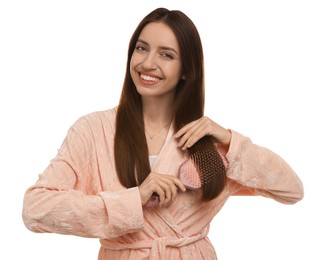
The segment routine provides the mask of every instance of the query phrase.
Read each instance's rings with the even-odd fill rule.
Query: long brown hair
[[[139,24],[133,34],[129,43],[126,72],[122,91],[116,117],[116,131],[114,148],[116,169],[120,182],[127,188],[136,186],[142,183],[149,174],[151,170],[148,158],[148,149],[146,139],[144,132],[144,124],[142,110],[142,102],[140,94],[137,91],[130,74],[130,60],[135,49],[136,43],[141,32],[148,23],[155,22],[162,22],[171,28],[177,39],[179,46],[182,65],[182,74],[185,77],[179,81],[176,90],[174,110],[174,129],[177,131],[186,124],[203,116],[204,112],[204,71],[203,52],[201,40],[198,32],[193,22],[183,13],[177,10],[170,10],[163,8],[158,8],[146,16]],[[216,167],[219,174],[215,174],[215,179],[210,183],[204,185],[203,190],[203,198],[206,200],[212,199],[219,195],[224,188],[226,176],[225,171],[222,169],[223,161],[220,166]],[[189,150],[190,154],[196,149],[206,149],[211,151],[211,153],[217,153],[211,137],[205,137],[198,141],[194,148]]]

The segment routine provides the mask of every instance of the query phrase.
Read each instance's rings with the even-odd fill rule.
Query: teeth
[[[141,74],[142,75],[140,75],[142,79],[146,81],[150,81],[154,82],[159,81],[159,79],[154,77],[149,76]]]

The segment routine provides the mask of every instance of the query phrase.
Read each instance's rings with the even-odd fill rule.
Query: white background
[[[139,21],[154,8],[162,6],[171,9],[180,9],[190,17],[199,29],[204,46],[206,77],[206,115],[227,128],[231,128],[251,138],[253,142],[269,148],[283,157],[295,170],[304,183],[306,197],[300,202],[291,206],[280,204],[272,200],[259,197],[232,197],[212,223],[210,236],[220,260],[300,260],[321,259],[320,242],[321,225],[320,202],[320,135],[321,39],[321,9],[318,1],[301,0],[237,1],[75,1],[68,0],[44,1],[29,0],[25,1],[5,0],[0,2],[0,149],[1,197],[0,232],[1,242],[0,259],[87,259],[96,259],[99,247],[99,240],[51,234],[36,234],[26,230],[21,217],[23,195],[26,189],[33,184],[55,154],[72,123],[81,116],[94,111],[107,109],[117,105],[125,71],[128,42]]]

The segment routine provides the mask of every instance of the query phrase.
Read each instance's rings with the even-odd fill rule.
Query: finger
[[[172,198],[172,190],[170,185],[169,188],[168,186],[166,190],[165,188],[165,198],[163,206],[164,204],[166,207],[171,200]]]
[[[177,195],[177,189],[176,185],[172,186],[171,187],[171,200],[173,203],[176,199]]]
[[[144,183],[147,185],[140,185],[143,186],[148,186],[148,190],[149,194],[154,192],[158,194],[159,198],[159,204],[157,204],[161,207],[162,206],[167,205],[176,198],[178,189],[182,191],[186,191],[186,189],[182,182],[176,177],[171,175],[160,174],[158,173],[153,172],[149,175],[148,180],[149,178],[148,183],[145,179]],[[143,189],[143,187],[140,188]],[[147,198],[150,199],[150,197]]]
[[[173,181],[164,189],[165,195],[164,205],[167,206],[172,202],[176,200],[177,194],[179,188],[178,187],[175,183],[174,178]],[[186,190],[185,186],[178,180],[178,185],[180,185],[183,190]]]
[[[183,127],[174,135],[176,139],[177,138],[178,138],[184,135],[190,128],[190,127],[194,126],[197,122],[197,120],[193,121],[187,124]]]
[[[161,175],[153,172],[152,171],[139,187],[142,203],[143,205],[147,203],[150,199],[153,193],[161,194],[162,192],[162,190],[159,184],[160,181],[163,181],[160,179]]]
[[[160,207],[164,205],[165,198],[166,198],[164,190],[160,187],[159,186],[157,190],[156,188],[156,193],[158,194],[159,198],[159,204],[158,204]]]
[[[166,179],[165,179],[159,184],[162,191],[164,195],[164,197],[160,196],[160,201],[159,206],[166,206],[168,205],[176,199],[178,189],[182,191],[186,191],[186,189],[182,182],[176,177],[174,176],[170,176],[166,175]]]
[[[182,147],[186,148],[186,144],[194,134],[197,130],[198,128],[198,124],[194,124],[196,125],[191,126],[188,130],[181,138],[178,143],[178,147]]]
[[[198,123],[194,125],[193,125],[181,138],[177,145],[180,147],[182,147],[183,150],[190,147],[200,139],[208,133],[203,129],[205,128],[204,125]]]
[[[186,187],[185,186],[182,182],[182,181],[177,178],[174,180],[176,186],[180,191],[185,192],[186,191]]]
[[[196,142],[202,138],[207,135],[209,135],[209,130],[208,132],[207,127],[201,126],[202,127],[198,127],[194,129],[193,130],[193,131],[188,138],[182,147],[183,151],[184,150],[193,146]]]
[[[159,183],[159,185],[162,190],[164,194],[164,200],[161,205],[161,206],[166,205],[168,205],[171,200],[172,200],[173,192],[173,191],[176,192],[176,188],[177,190],[175,183],[173,178],[172,180],[172,176],[165,176],[167,177],[163,179],[162,182]]]
[[[181,138],[178,143],[177,146],[179,147],[183,147],[186,143],[190,137],[191,135],[191,133],[190,132],[186,132]]]
[[[163,180],[161,180],[159,184],[162,185],[165,189],[167,184],[167,186],[172,186],[178,188],[182,191],[186,191],[186,189],[184,185],[181,181],[180,179],[175,176],[172,175],[160,174],[163,178]]]

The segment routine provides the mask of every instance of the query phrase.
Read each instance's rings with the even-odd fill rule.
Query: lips
[[[162,79],[158,77],[157,76],[140,73],[139,76],[140,74],[140,79],[142,79],[142,80],[147,82],[154,83],[158,82],[158,81]]]

